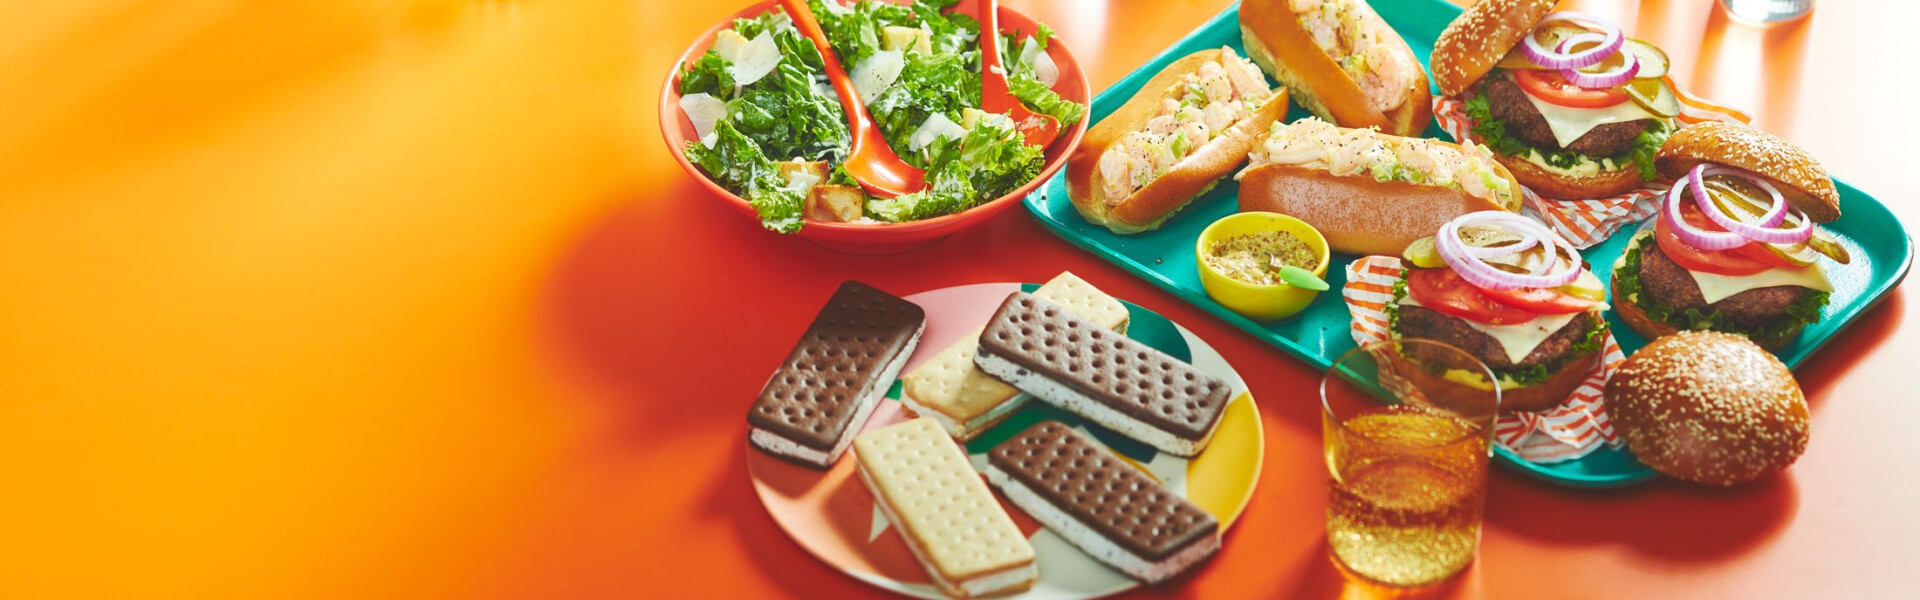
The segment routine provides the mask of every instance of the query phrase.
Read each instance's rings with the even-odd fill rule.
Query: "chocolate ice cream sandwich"
[[[973,362],[981,331],[975,330],[921,364],[903,378],[903,391],[900,400],[911,414],[932,417],[955,439],[967,441],[998,424],[1025,404],[1027,397],[1005,383],[980,371]],[[1125,331],[1130,316],[1125,305],[1069,272],[1063,272],[1035,290],[1035,296],[1062,306],[1078,316],[1104,328]]]
[[[846,281],[835,292],[757,398],[749,412],[750,443],[766,452],[808,466],[825,469],[836,462],[898,375],[924,331],[925,315],[919,306],[856,281]]]
[[[989,454],[986,478],[1008,501],[1092,557],[1141,581],[1152,583],[1175,577],[1218,551],[1220,545],[1218,520],[1080,433],[1057,421],[1044,421],[997,445]]]
[[[983,371],[1035,397],[1176,456],[1191,457],[1200,453],[1210,440],[1232,396],[1228,383],[1140,342],[1076,317],[1061,307],[1023,292],[1008,297],[981,335],[975,362]]]

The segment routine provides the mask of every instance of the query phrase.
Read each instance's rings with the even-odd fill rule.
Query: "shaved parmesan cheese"
[[[818,175],[801,170],[796,170],[789,173],[786,185],[786,189],[803,194],[807,193],[817,184],[822,180]]]
[[[909,149],[916,151],[922,149],[940,138],[958,139],[966,135],[966,130],[940,113],[935,113],[930,115],[914,133],[910,135],[908,142]]]
[[[1041,49],[1035,38],[1027,37],[1022,47],[1019,60],[1033,67],[1036,79],[1042,84],[1051,88],[1057,81],[1059,77],[1059,68],[1047,52]]]
[[[837,15],[845,15],[854,13],[853,9],[841,4],[838,0],[821,0],[827,12]]]
[[[1560,146],[1564,148],[1576,141],[1594,128],[1604,124],[1658,118],[1632,101],[1626,101],[1609,107],[1599,108],[1578,108],[1556,105],[1535,97],[1531,94],[1523,93],[1546,120]]]
[[[1032,63],[1036,79],[1043,85],[1050,88],[1059,80],[1060,71],[1058,66],[1047,52],[1042,51],[1037,53],[1035,59]]]
[[[680,97],[679,105],[693,126],[698,138],[706,138],[713,131],[719,120],[727,115],[726,103],[706,93],[697,93]]]
[[[708,133],[700,138],[699,140],[702,145],[707,148],[712,148],[717,140],[717,134],[713,133]]]
[[[877,52],[858,64],[849,75],[856,92],[863,102],[871,102],[895,83],[904,67],[903,52],[896,50]]]
[[[737,86],[745,86],[756,82],[771,72],[782,59],[782,55],[769,33],[763,32],[746,43],[738,51],[739,58],[731,62],[730,71]]]
[[[738,62],[743,47],[750,41],[732,29],[724,29],[717,34],[710,50],[717,54],[730,63]]]

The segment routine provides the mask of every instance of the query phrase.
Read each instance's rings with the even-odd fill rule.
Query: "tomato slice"
[[[1744,249],[1751,244],[1727,251],[1708,251],[1695,248],[1680,240],[1663,216],[1656,218],[1655,239],[1663,254],[1681,266],[1690,270],[1729,276],[1741,276],[1759,273],[1774,267],[1767,263],[1749,256]],[[1686,204],[1681,207],[1682,216],[1688,224],[1709,231],[1722,231],[1720,227],[1707,219],[1697,206]]]
[[[1556,70],[1517,70],[1512,72],[1515,80],[1523,90],[1533,96],[1557,105],[1579,108],[1602,108],[1617,105],[1630,99],[1625,91],[1619,88],[1593,89],[1581,87],[1565,80]]]
[[[1506,325],[1523,323],[1533,320],[1538,314],[1493,301],[1478,288],[1467,282],[1450,268],[1412,269],[1407,276],[1408,294],[1422,305],[1447,315],[1482,323],[1497,325]]]
[[[1482,288],[1475,288],[1480,292],[1495,302],[1537,314],[1568,314],[1582,312],[1595,307],[1600,304],[1590,299],[1576,297],[1553,288],[1526,288],[1511,290],[1498,290]]]

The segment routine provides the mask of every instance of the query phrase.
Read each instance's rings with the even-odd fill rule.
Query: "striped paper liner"
[[[1670,187],[1667,182],[1651,181],[1631,191],[1605,198],[1565,200],[1546,198],[1523,186],[1523,212],[1547,224],[1579,248],[1587,248],[1604,241],[1623,225],[1647,219],[1659,210],[1661,199]],[[1683,125],[1715,120],[1748,123],[1752,118],[1742,111],[1690,95],[1664,75],[1663,79],[1674,92],[1681,109],[1678,119]],[[1465,114],[1462,101],[1452,97],[1443,96],[1434,98],[1434,115],[1440,126],[1457,140],[1467,140],[1472,124]]]
[[[1618,447],[1624,443],[1616,436],[1604,408],[1603,387],[1625,356],[1610,330],[1606,337],[1602,364],[1561,404],[1550,411],[1513,413],[1501,416],[1495,424],[1494,440],[1523,459],[1535,463],[1552,463],[1578,459],[1600,448],[1602,444]],[[1342,293],[1352,317],[1350,331],[1355,342],[1361,345],[1390,338],[1385,309],[1392,296],[1392,285],[1400,279],[1402,267],[1399,257],[1366,256],[1347,264],[1347,280]]]

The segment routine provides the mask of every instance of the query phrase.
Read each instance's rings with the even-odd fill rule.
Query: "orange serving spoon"
[[[981,25],[982,79],[981,110],[988,113],[1007,114],[1029,144],[1037,145],[1044,149],[1058,137],[1059,123],[1053,117],[1032,112],[1010,91],[1000,55],[997,0],[981,0],[978,19]]]
[[[925,172],[902,161],[892,150],[872,119],[829,43],[823,31],[804,0],[780,0],[799,31],[811,40],[822,56],[827,75],[840,100],[849,122],[851,137],[851,151],[844,164],[849,175],[876,197],[894,197],[926,189]]]

